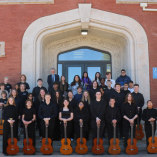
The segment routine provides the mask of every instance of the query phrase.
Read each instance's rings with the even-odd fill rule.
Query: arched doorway
[[[105,73],[107,72],[111,72],[111,56],[108,52],[102,51],[88,47],[83,47],[79,48],[67,51],[59,54],[57,58],[58,58],[58,72],[59,76],[65,75],[67,81],[69,84],[73,81],[73,77],[76,75],[82,76],[83,72],[88,72],[88,75],[90,79],[93,79],[95,75],[96,72],[100,72],[101,73],[101,77],[105,77]]]

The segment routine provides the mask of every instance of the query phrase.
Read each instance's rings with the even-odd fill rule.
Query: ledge
[[[0,42],[0,57],[5,57],[5,42]]]
[[[135,4],[144,3],[157,4],[157,0],[116,0],[116,3],[122,3]]]
[[[14,4],[46,4],[51,3],[49,4],[54,4],[54,0],[0,0],[0,5]]]

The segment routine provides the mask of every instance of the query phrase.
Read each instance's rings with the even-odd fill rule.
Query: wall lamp
[[[140,3],[140,7],[144,8],[143,9],[143,11],[157,11],[157,9],[146,9],[147,5],[148,7],[147,3]]]

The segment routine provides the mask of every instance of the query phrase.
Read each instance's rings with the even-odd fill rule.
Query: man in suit
[[[51,68],[51,73],[52,74],[48,75],[47,79],[48,87],[48,92],[50,92],[53,87],[53,83],[56,82],[60,83],[59,82],[59,75],[55,74],[55,68]]]

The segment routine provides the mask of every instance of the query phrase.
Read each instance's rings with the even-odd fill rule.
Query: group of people
[[[34,147],[36,144],[35,130],[39,129],[40,142],[45,136],[45,124],[48,124],[48,136],[52,141],[64,139],[64,123],[67,123],[67,138],[74,139],[74,137],[79,138],[80,136],[80,122],[83,122],[83,137],[89,140],[89,131],[92,129],[93,139],[97,137],[97,125],[100,125],[100,138],[105,138],[105,129],[107,129],[108,135],[108,142],[113,136],[113,124],[116,124],[116,135],[120,140],[124,140],[124,147],[126,148],[129,136],[130,124],[134,124],[133,131],[133,135],[135,138],[135,129],[137,117],[141,122],[141,119],[145,121],[146,143],[148,146],[148,138],[152,135],[150,120],[155,122],[154,132],[156,128],[156,123],[157,111],[153,108],[153,104],[151,100],[147,100],[147,108],[142,111],[142,108],[144,104],[144,97],[139,91],[139,85],[132,82],[130,77],[126,75],[126,71],[122,68],[120,77],[115,80],[111,79],[111,72],[106,72],[106,78],[101,78],[101,75],[98,71],[92,81],[88,76],[88,72],[84,72],[82,78],[78,77],[80,76],[75,74],[73,82],[69,85],[64,76],[59,77],[55,72],[55,68],[51,68],[51,74],[47,77],[48,89],[42,86],[43,81],[40,77],[37,81],[37,86],[33,88],[32,93],[28,93],[29,85],[26,81],[26,76],[21,74],[20,82],[16,84],[14,90],[6,77],[4,79],[4,83],[0,83],[0,104],[2,111],[3,109],[2,117],[4,121],[3,128],[3,154],[7,155],[6,149],[7,147],[7,140],[10,136],[10,124],[13,124],[14,137],[18,139],[18,129],[27,126],[29,138],[32,138]],[[24,128],[24,138],[26,137]]]

